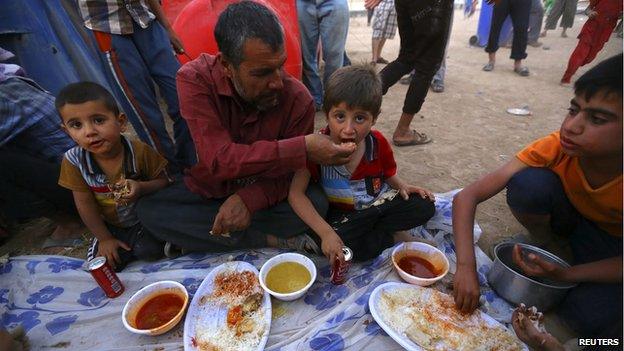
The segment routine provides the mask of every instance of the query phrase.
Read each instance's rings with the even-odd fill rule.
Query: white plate
[[[208,326],[226,323],[227,313],[227,309],[221,308],[210,303],[198,304],[202,296],[211,294],[214,288],[214,278],[220,273],[224,271],[233,270],[238,272],[245,271],[251,271],[258,277],[259,272],[254,266],[246,262],[237,261],[223,263],[211,271],[206,277],[197,290],[189,306],[184,325],[184,334],[183,339],[185,351],[195,351],[199,349],[193,346],[192,337],[195,336],[197,325]],[[263,350],[268,339],[271,323],[271,318],[272,312],[270,296],[267,292],[260,288],[264,292],[264,296],[262,306],[265,312],[264,318],[265,324],[265,331],[256,350],[259,351]]]
[[[407,336],[392,329],[383,319],[378,309],[378,305],[381,297],[381,293],[385,291],[389,291],[406,288],[419,290],[422,289],[427,290],[431,289],[410,284],[397,282],[390,282],[380,285],[374,289],[369,298],[369,308],[372,316],[382,329],[401,346],[410,351],[423,351],[424,349],[417,344],[411,341]],[[499,326],[506,329],[503,325],[488,315],[479,310],[474,313],[479,313],[481,318],[490,326]],[[523,344],[525,351],[529,349]]]

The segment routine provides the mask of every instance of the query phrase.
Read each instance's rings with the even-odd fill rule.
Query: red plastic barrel
[[[163,10],[168,18],[173,24],[173,28],[182,41],[189,57],[193,59],[203,53],[216,54],[218,50],[214,35],[214,30],[219,14],[230,4],[237,0],[164,0],[163,5]],[[285,70],[294,77],[301,79],[302,70],[300,40],[295,0],[255,0],[266,6],[274,12],[284,29],[287,58],[285,65]],[[185,63],[190,60],[185,55],[178,55],[180,62]]]

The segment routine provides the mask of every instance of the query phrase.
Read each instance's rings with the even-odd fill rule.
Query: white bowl
[[[123,309],[122,314],[122,321],[126,329],[133,333],[147,335],[160,335],[172,329],[181,319],[185,311],[189,301],[188,293],[183,285],[174,281],[160,281],[148,285],[138,291],[128,300]],[[136,316],[143,304],[152,298],[163,293],[173,293],[183,298],[183,303],[182,307],[175,317],[168,322],[158,327],[151,329],[137,329],[135,322]]]
[[[306,256],[296,253],[285,253],[276,256],[268,260],[261,268],[259,275],[259,282],[263,289],[276,298],[280,300],[287,301],[295,300],[303,296],[312,285],[316,279],[317,271],[313,262]],[[302,264],[310,273],[311,277],[310,281],[306,286],[299,290],[288,294],[278,293],[273,291],[267,287],[265,283],[266,277],[271,268],[283,262],[294,262]]]
[[[443,278],[448,273],[449,267],[449,262],[443,252],[436,248],[428,244],[420,242],[404,242],[397,246],[392,253],[392,262],[400,277],[407,282],[415,285],[424,286],[428,286]],[[418,256],[425,259],[434,265],[435,269],[442,272],[439,275],[433,278],[423,278],[412,275],[402,270],[398,265],[398,260],[401,253],[403,250],[416,252]]]

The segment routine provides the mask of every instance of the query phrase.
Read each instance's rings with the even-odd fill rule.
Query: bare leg
[[[410,126],[415,114],[402,113],[402,114],[393,135],[393,139],[396,143],[407,142],[411,141],[414,137],[412,132]]]
[[[494,52],[490,53],[488,53],[488,55],[489,63],[494,64],[495,64],[496,58],[496,53]]]
[[[547,35],[547,29],[545,29],[540,33],[540,37],[546,37]]]
[[[377,59],[379,58],[379,54],[380,50],[381,39],[372,39],[372,63],[376,63]]]
[[[519,70],[522,66],[522,60],[514,60],[514,70]]]
[[[565,28],[564,26],[561,33],[561,37],[566,38],[568,37],[566,32],[567,30],[566,26]]]

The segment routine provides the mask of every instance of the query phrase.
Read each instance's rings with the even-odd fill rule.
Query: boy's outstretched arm
[[[565,268],[559,265],[547,261],[532,253],[528,254],[526,258],[523,259],[520,246],[515,245],[513,250],[512,259],[528,276],[543,277],[549,278],[553,280],[576,283],[585,282],[608,283],[615,283],[622,282],[623,267],[622,266],[623,261],[621,256],[614,257],[569,267]]]
[[[431,201],[436,201],[433,193],[426,189],[405,183],[398,175],[395,175],[385,180],[392,188],[399,191],[399,193],[404,200],[408,200],[410,194],[415,193],[419,194],[423,199],[427,198]]]
[[[296,171],[291,182],[288,198],[289,203],[295,212],[322,240],[322,250],[331,263],[336,259],[343,260],[342,248],[344,245],[341,239],[333,229],[316,210],[311,202],[305,193],[309,183],[310,177],[310,172],[306,169],[301,169]]]
[[[115,238],[110,232],[106,226],[99,211],[94,195],[90,192],[73,191],[73,195],[76,207],[83,222],[86,226],[98,240],[98,251],[97,256],[105,256],[110,265],[115,267],[117,262],[121,262],[116,248],[120,247],[128,251],[132,250],[126,243]]]
[[[497,194],[503,189],[514,174],[528,166],[515,157],[499,168],[467,186],[454,197],[452,218],[457,261],[457,269],[454,277],[453,294],[457,308],[466,313],[472,312],[477,307],[479,299],[479,285],[476,272],[476,266],[473,241],[474,237],[473,228],[477,205]]]
[[[121,198],[129,203],[137,201],[141,197],[150,194],[166,187],[170,182],[166,174],[163,172],[158,178],[146,181],[137,181],[130,179],[126,180],[129,192]]]

